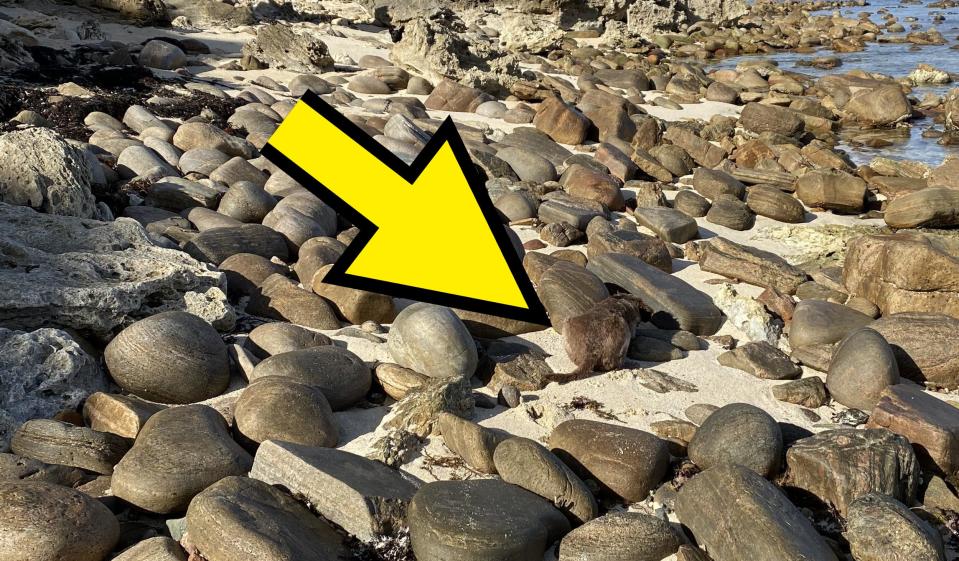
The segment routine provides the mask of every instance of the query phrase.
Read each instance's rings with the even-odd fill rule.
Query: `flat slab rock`
[[[729,351],[724,352],[717,357],[719,364],[749,373],[759,378],[777,380],[795,379],[802,375],[802,369],[791,361],[787,354],[765,341],[747,343]]]
[[[741,245],[722,238],[713,238],[706,243],[698,264],[703,271],[712,272],[758,286],[775,289],[785,294],[795,294],[799,285],[808,280],[808,274],[789,264],[781,257],[772,253]]]
[[[643,300],[645,304],[653,310],[652,322],[659,327],[666,329],[682,329],[698,335],[712,335],[718,331],[725,319],[721,311],[713,303],[711,298],[680,279],[664,272],[635,257],[623,254],[610,253],[591,258],[587,268],[608,284],[617,285]]]
[[[394,534],[406,525],[406,508],[421,483],[415,478],[390,468],[379,462],[344,451],[276,441],[266,441],[259,447],[249,476],[272,485],[278,485],[308,500],[315,511],[362,541],[370,541],[379,536]]]
[[[418,561],[480,561],[541,559],[547,547],[569,531],[570,526],[565,516],[546,500],[517,486],[491,479],[462,481],[439,481],[426,484],[420,489],[411,502],[408,516],[413,551]]]
[[[155,246],[138,222],[123,218],[107,222],[38,213],[30,209],[0,203],[0,246],[7,265],[0,271],[0,323],[9,328],[28,329],[50,326],[71,328],[106,335],[120,325],[167,310],[183,310],[199,315],[221,330],[231,329],[235,320],[234,312],[227,302],[224,276],[182,252]]]
[[[738,465],[725,464],[705,471],[695,476],[683,486],[675,503],[676,514],[681,522],[689,528],[698,543],[706,548],[714,561],[838,561],[835,554],[806,518],[777,487],[754,472]]]
[[[959,473],[959,409],[926,393],[918,386],[910,384],[899,384],[888,387],[884,390],[877,405],[873,409],[867,426],[871,428],[886,428],[905,437],[912,443],[917,456],[924,468],[933,472],[950,476]]]

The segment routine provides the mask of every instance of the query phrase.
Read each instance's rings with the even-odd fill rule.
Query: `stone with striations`
[[[724,464],[738,464],[764,477],[771,477],[777,474],[780,468],[783,449],[783,436],[778,423],[766,412],[752,405],[741,403],[733,403],[720,408],[709,416],[696,431],[688,447],[689,457],[696,465],[706,470]]]

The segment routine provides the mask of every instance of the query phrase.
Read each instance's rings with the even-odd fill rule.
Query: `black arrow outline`
[[[309,90],[299,99],[315,111],[410,184],[413,185],[444,144],[448,143],[516,283],[529,308],[524,308],[391,282],[348,274],[347,270],[377,231],[378,227],[269,143],[260,150],[263,156],[358,227],[359,233],[326,275],[323,281],[330,284],[440,305],[549,326],[548,316],[510,240],[485,187],[451,118],[447,117],[411,164],[407,164],[313,92]]]

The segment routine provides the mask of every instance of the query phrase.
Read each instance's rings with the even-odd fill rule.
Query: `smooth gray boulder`
[[[826,379],[826,385],[832,398],[843,405],[868,412],[875,406],[885,388],[899,383],[900,379],[898,364],[892,348],[883,336],[873,329],[863,328],[854,331],[844,338],[833,353]]]
[[[468,378],[475,372],[478,362],[476,346],[469,332],[463,323],[449,308],[425,303],[415,303],[399,313],[392,325],[388,342],[390,354],[396,363],[430,377],[445,377],[452,376]]]
[[[709,415],[695,433],[688,447],[689,458],[699,467],[706,469],[725,464],[737,464],[753,471],[764,477],[772,477],[778,472],[781,464],[783,451],[783,436],[779,425],[768,413],[752,405],[741,403],[734,403],[722,407]]]

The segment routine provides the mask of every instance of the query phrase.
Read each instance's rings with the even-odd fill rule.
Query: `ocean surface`
[[[881,24],[885,21],[877,11],[883,7],[895,15],[908,32],[915,30],[924,31],[934,27],[946,38],[948,44],[939,46],[914,46],[910,44],[869,43],[864,51],[851,53],[836,53],[827,49],[821,49],[814,53],[785,52],[771,55],[746,55],[724,59],[709,68],[733,68],[742,61],[760,59],[776,61],[781,69],[817,77],[829,74],[842,74],[858,69],[873,73],[877,72],[897,78],[905,77],[920,64],[924,63],[953,74],[954,83],[938,86],[914,87],[912,95],[921,100],[928,92],[943,95],[951,89],[959,86],[959,51],[949,48],[956,44],[959,33],[959,8],[929,8],[926,1],[919,4],[904,4],[894,0],[871,0],[868,6],[844,8],[839,11],[843,17],[858,18],[860,13],[870,13],[872,22]],[[959,157],[959,145],[945,146],[938,144],[938,138],[923,138],[922,133],[931,128],[941,129],[941,125],[934,124],[931,118],[910,120],[911,128],[882,134],[882,138],[891,141],[893,145],[877,148],[852,145],[847,142],[855,133],[840,134],[845,139],[839,148],[847,151],[856,163],[868,163],[875,155],[904,160],[918,160],[936,166],[949,156]],[[818,56],[838,56],[843,64],[835,69],[825,70],[798,65],[799,61],[812,59]],[[831,15],[833,10],[814,12],[814,15]],[[939,22],[932,21],[937,15],[945,19]]]

